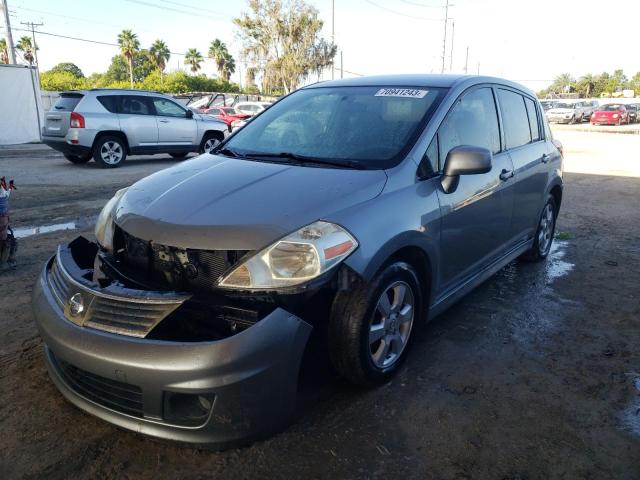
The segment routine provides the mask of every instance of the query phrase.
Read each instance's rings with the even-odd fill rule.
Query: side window
[[[514,148],[531,142],[531,134],[529,124],[529,118],[526,110],[523,96],[510,90],[498,89],[498,94],[504,127],[507,149]]]
[[[151,103],[148,98],[144,97],[140,97],[127,95],[121,96],[121,105],[119,113],[125,114],[146,115],[153,115],[153,107]]]
[[[529,98],[524,97],[528,116],[532,140],[533,142],[540,140],[540,130],[539,126],[536,106],[534,101]]]
[[[473,91],[463,96],[455,105],[439,128],[438,135],[440,168],[443,168],[443,164],[449,151],[456,146],[465,145],[484,147],[495,153],[500,152],[500,139],[497,113],[493,95],[491,88],[485,87]]]
[[[438,135],[435,135],[423,157],[419,166],[417,174],[419,178],[425,179],[431,176],[438,171]]]
[[[186,115],[186,111],[175,103],[166,99],[158,98],[153,98],[153,102],[157,115],[161,116],[176,117],[180,117],[184,118]]]
[[[210,108],[207,113],[213,115],[219,115],[221,114],[221,110],[217,108]]]
[[[112,113],[118,113],[118,107],[117,103],[118,97],[114,95],[109,95],[107,96],[98,96],[97,99],[106,110]]]

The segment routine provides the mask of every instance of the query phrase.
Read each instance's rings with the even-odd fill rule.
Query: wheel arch
[[[563,188],[562,184],[559,180],[553,183],[549,190],[549,194],[552,195],[556,204],[556,214],[559,212],[562,200],[563,192]]]
[[[117,130],[107,130],[105,131],[100,131],[95,137],[93,143],[91,147],[91,153],[93,154],[95,147],[97,143],[102,137],[107,136],[115,136],[120,138],[124,141],[126,150],[128,155],[130,153],[130,149],[127,136],[124,132]]]

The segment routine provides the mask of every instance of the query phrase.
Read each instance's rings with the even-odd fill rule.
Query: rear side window
[[[57,100],[53,107],[53,110],[64,111],[73,111],[77,105],[84,96],[81,94],[62,94]]]
[[[492,91],[489,87],[475,90],[465,95],[455,105],[440,127],[438,134],[440,157],[440,162],[444,162],[448,153],[452,148],[462,145],[469,145],[487,148],[494,153],[498,153],[500,149],[500,139],[497,113]]]
[[[523,96],[510,90],[498,89],[498,94],[504,127],[507,148],[515,148],[527,144],[531,142],[531,133],[529,123],[529,119],[525,105]]]
[[[106,110],[112,113],[118,113],[118,97],[113,95],[108,96],[98,96],[97,99]]]
[[[539,126],[536,106],[534,101],[524,96],[526,108],[529,119],[529,123],[530,127],[532,141],[536,141],[540,140],[540,130]]]
[[[122,97],[121,102],[120,113],[124,114],[147,115],[153,115],[154,113],[152,104],[149,98],[145,97],[131,96],[126,95]]]

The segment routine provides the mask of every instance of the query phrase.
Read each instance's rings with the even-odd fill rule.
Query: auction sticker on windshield
[[[413,89],[401,88],[381,88],[374,96],[394,97],[417,98],[423,98],[428,92],[428,90]]]

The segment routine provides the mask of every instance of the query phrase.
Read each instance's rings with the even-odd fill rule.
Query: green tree
[[[84,74],[78,66],[73,63],[64,62],[56,65],[48,72],[54,73],[57,72],[63,73],[61,72],[67,72],[78,78],[84,78]]]
[[[587,98],[592,96],[593,91],[595,86],[595,77],[591,74],[586,74],[579,78],[576,84],[576,89],[582,96]]]
[[[156,70],[156,66],[149,51],[144,49],[139,51],[133,59],[132,66],[132,76],[133,84],[131,84],[131,75],[128,62],[120,55],[114,56],[108,69],[104,76],[104,80],[106,83],[130,81],[130,87],[137,82],[141,82],[145,78],[152,72]]]
[[[130,30],[123,30],[118,36],[118,44],[122,55],[127,61],[129,68],[129,72],[131,88],[133,88],[134,81],[133,72],[133,61],[139,49],[140,45],[137,35]]]
[[[185,64],[189,65],[191,72],[195,74],[201,68],[201,64],[204,60],[202,54],[194,48],[189,48],[185,55]]]
[[[606,84],[605,89],[606,93],[612,93],[625,89],[628,83],[628,80],[622,69],[616,69],[613,73],[609,78]]]
[[[222,70],[222,77],[225,81],[229,82],[232,74],[235,73],[236,67],[235,61],[233,57],[227,52],[224,58],[224,64]]]
[[[634,91],[637,96],[640,92],[640,72],[638,72],[630,79],[629,84],[629,88],[633,89]]]
[[[6,39],[2,38],[1,40],[0,38],[0,64],[9,64],[8,51]]]
[[[239,35],[243,42],[242,57],[251,67],[262,69],[263,90],[270,90],[282,88],[288,93],[312,73],[331,65],[337,51],[336,46],[322,40],[320,33],[324,23],[318,18],[318,10],[303,0],[292,0],[286,3],[282,0],[249,0],[250,13],[244,13],[233,21],[239,29]]]
[[[208,57],[214,60],[216,65],[219,76],[223,78],[223,71],[225,63],[225,58],[228,53],[227,46],[220,39],[216,39],[211,42],[208,52]]]
[[[92,86],[88,84],[85,78],[77,76],[68,71],[54,71],[53,69],[40,74],[40,81],[41,89],[45,91],[54,91],[77,90],[87,88],[91,88]]]
[[[154,63],[157,69],[160,73],[161,82],[163,77],[163,73],[170,58],[170,51],[168,47],[164,41],[159,39],[154,41],[149,50]]]
[[[17,43],[15,48],[21,52],[24,59],[31,66],[33,65],[35,58],[35,51],[34,46],[30,37],[28,36],[22,36]]]

